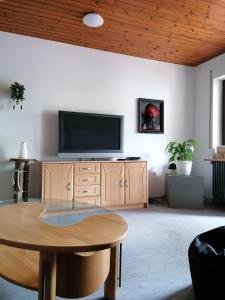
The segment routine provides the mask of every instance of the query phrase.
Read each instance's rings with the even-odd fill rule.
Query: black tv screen
[[[109,115],[97,114],[74,112],[63,111],[59,111],[59,153],[66,153],[105,152],[110,152],[114,153],[123,151],[122,147],[123,127],[123,116],[117,115]]]

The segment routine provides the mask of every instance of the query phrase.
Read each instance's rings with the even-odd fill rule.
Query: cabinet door
[[[125,189],[125,204],[131,204],[146,203],[148,202],[147,183],[147,163],[145,162],[135,162],[129,163],[125,163],[125,183],[124,181]]]
[[[101,205],[106,206],[110,206],[123,205],[124,203],[124,163],[101,163]]]
[[[73,164],[67,163],[43,163],[43,185],[42,196],[43,202],[48,203],[72,201],[73,197]]]

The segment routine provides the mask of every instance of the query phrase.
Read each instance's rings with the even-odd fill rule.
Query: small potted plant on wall
[[[175,141],[170,142],[166,147],[166,152],[170,155],[169,160],[169,164],[174,163],[176,164],[177,174],[180,175],[190,175],[192,167],[192,156],[196,146],[196,142],[193,138],[188,140],[183,142],[184,143],[179,143]]]
[[[24,85],[21,84],[17,82],[13,82],[15,83],[11,84],[10,88],[11,92],[11,97],[13,100],[13,109],[15,109],[15,104],[18,105],[20,105],[21,111],[22,109],[22,102],[25,98],[24,97],[24,89],[25,91]]]

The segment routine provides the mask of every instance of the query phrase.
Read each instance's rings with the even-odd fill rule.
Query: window
[[[223,86],[225,91],[225,86],[224,81],[225,83],[224,77],[218,77],[220,78],[215,78],[213,81],[213,94],[212,115],[212,148],[216,149],[218,145],[225,145],[225,129],[224,131],[222,125],[224,122],[222,121],[224,113],[223,115],[222,111],[223,113]],[[223,138],[223,132],[224,134],[224,141]],[[225,93],[224,94],[224,99],[225,97]]]

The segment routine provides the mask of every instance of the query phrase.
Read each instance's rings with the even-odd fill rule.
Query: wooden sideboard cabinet
[[[107,207],[117,208],[130,207],[146,207],[148,204],[148,170],[146,161],[125,161],[121,162],[117,161],[111,161],[107,162],[103,161],[94,162],[90,161],[70,161],[68,162],[55,161],[51,162],[42,162],[42,199],[44,203],[72,201],[83,201]]]

